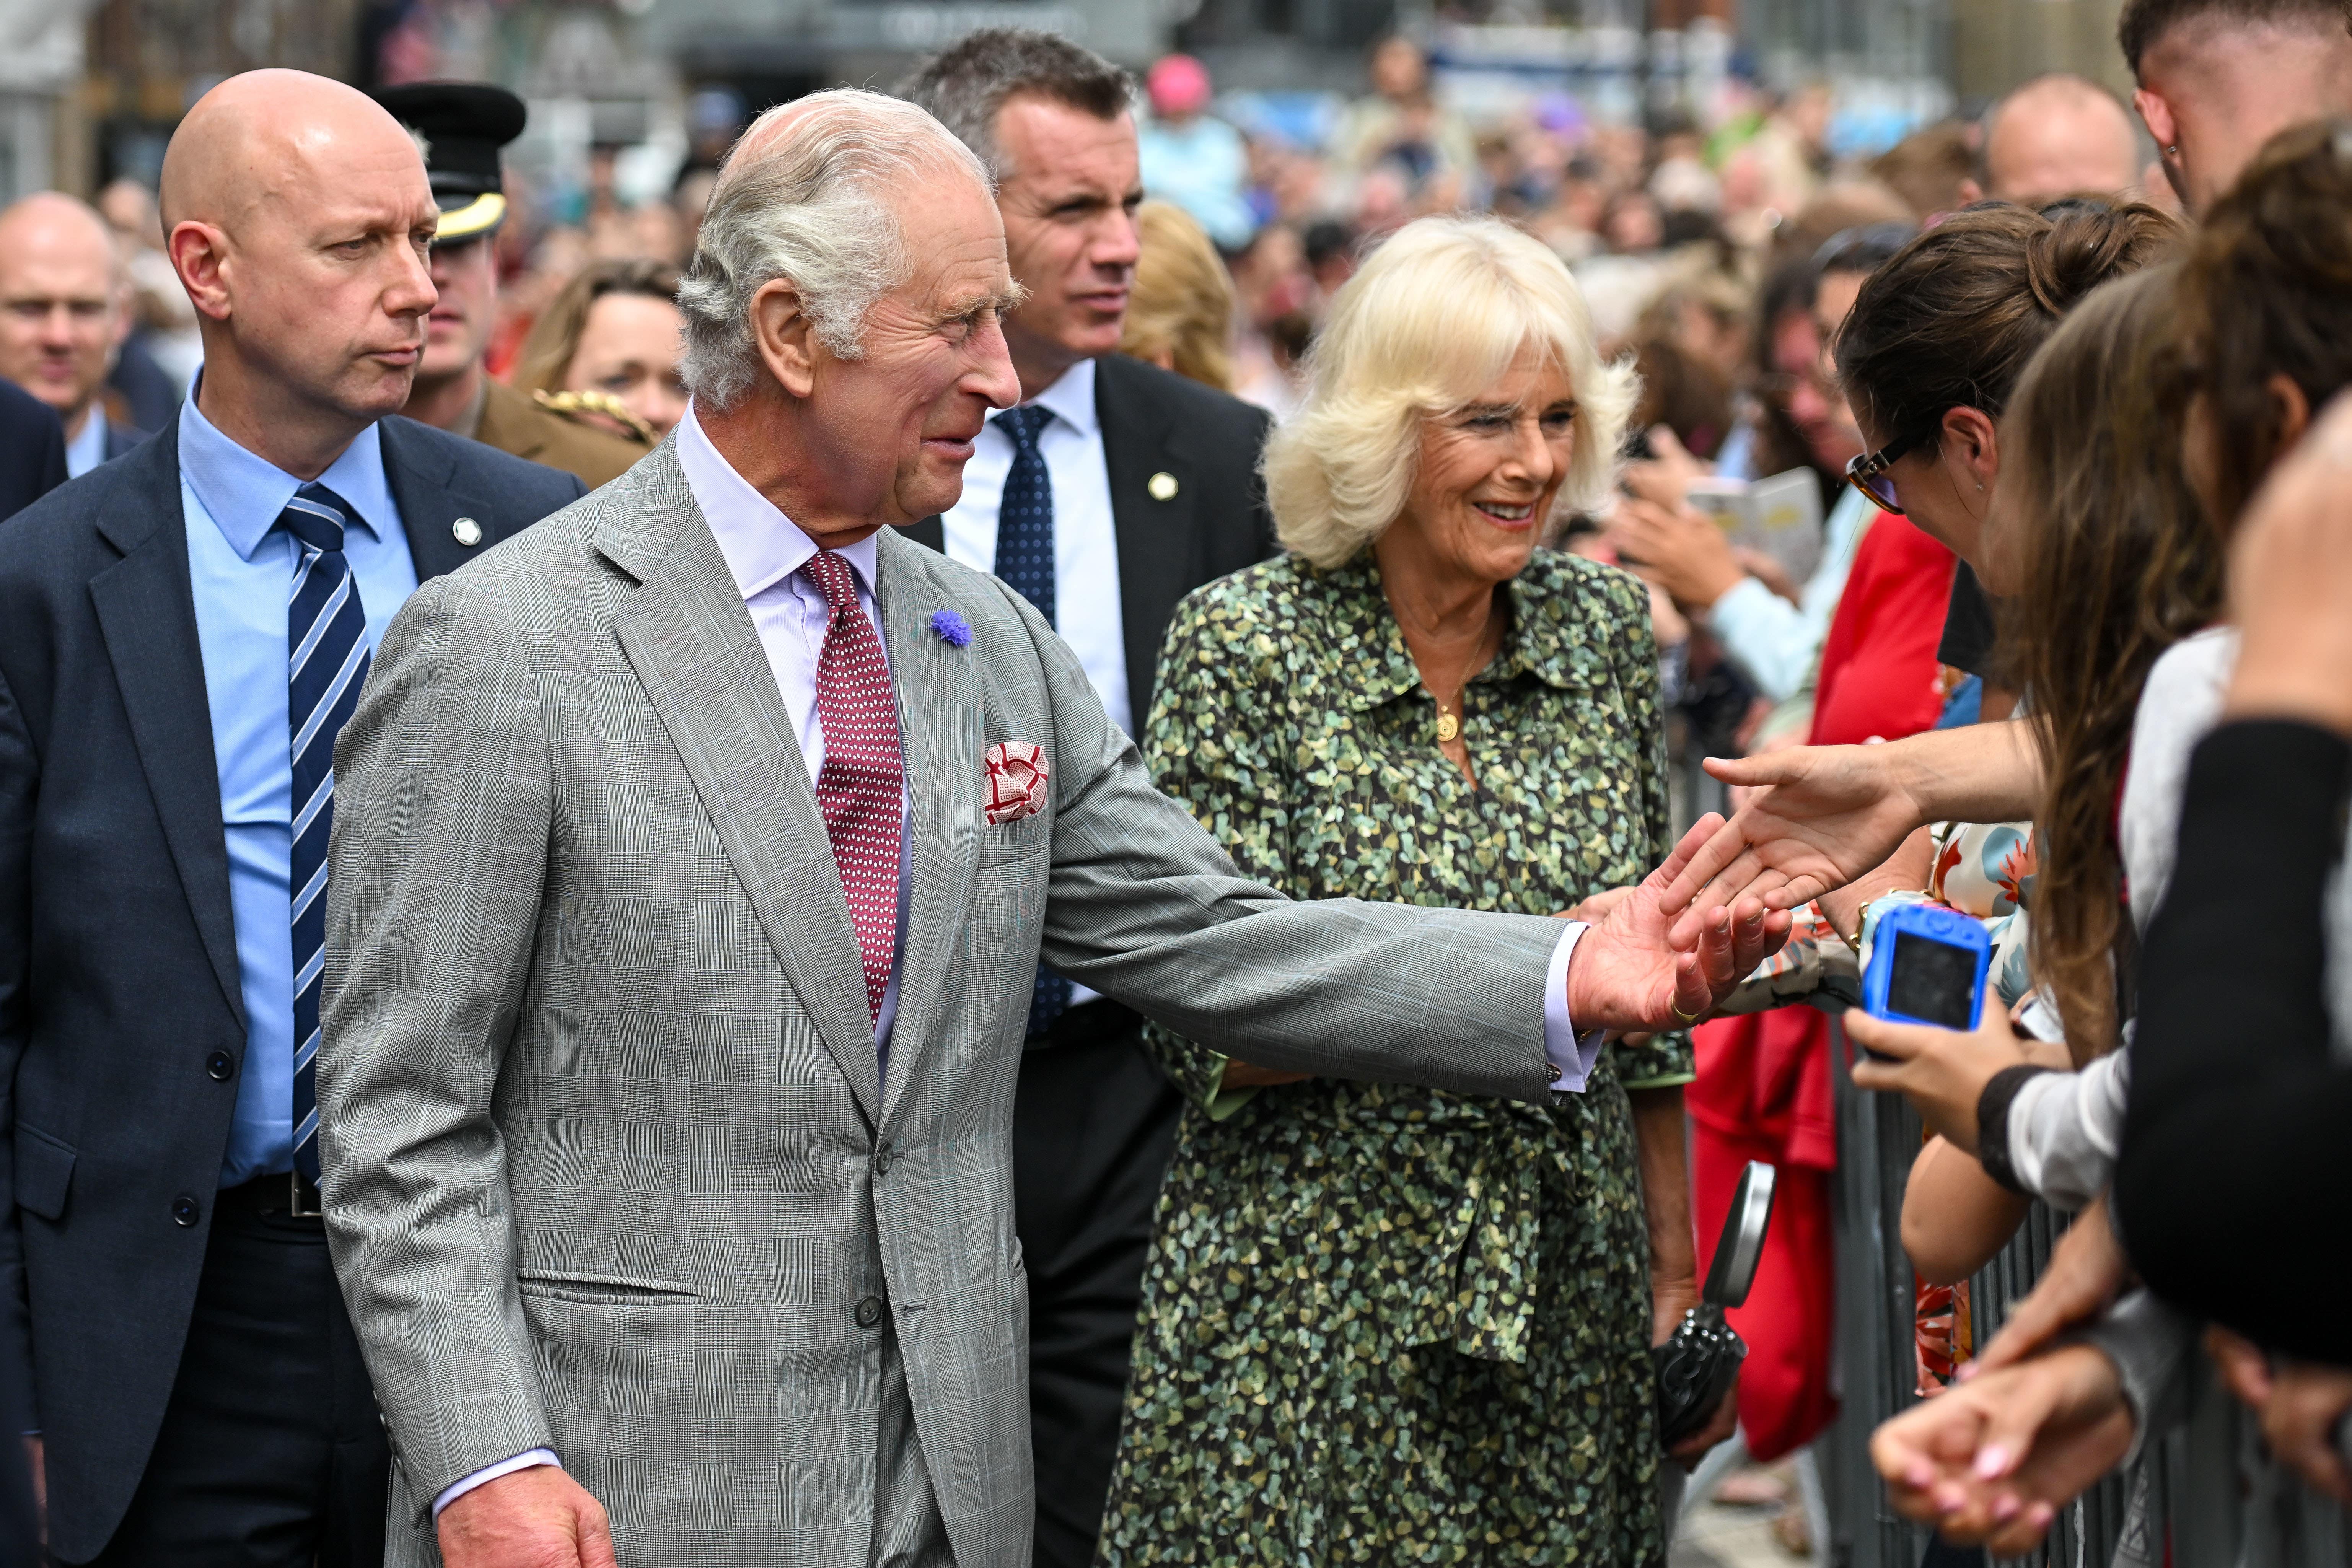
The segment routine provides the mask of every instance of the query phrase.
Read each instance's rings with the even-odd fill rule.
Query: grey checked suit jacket
[[[1268,1065],[1533,1100],[1545,1094],[1542,984],[1559,926],[1542,919],[1349,902],[1299,905],[1246,879],[1184,810],[1161,795],[1051,628],[1001,583],[886,532],[877,582],[910,790],[913,889],[887,1082],[877,1070],[854,930],[803,763],[748,610],[667,446],[616,481],[413,597],[390,629],[340,747],[320,1098],[330,1238],[395,1451],[393,1561],[431,1561],[429,1500],[476,1468],[542,1445],[608,1507],[622,1563],[865,1564],[875,1504],[885,1332],[895,1330],[923,1457],[960,1568],[1027,1568],[1031,1522],[1025,1288],[1009,1196],[1012,1099],[1037,960],[1219,1047]],[[984,751],[996,741],[1042,742],[1053,771],[1047,809],[1003,826],[984,822]],[[971,624],[969,647],[950,647],[929,624],[944,608]],[[857,1303],[887,1300],[887,1322],[862,1327]]]

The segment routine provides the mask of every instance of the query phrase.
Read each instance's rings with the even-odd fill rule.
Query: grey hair
[[[763,369],[749,318],[752,300],[766,284],[782,278],[793,283],[820,342],[842,359],[861,357],[864,321],[875,302],[904,280],[909,269],[893,194],[919,189],[921,176],[966,174],[985,189],[992,184],[980,160],[919,107],[882,94],[846,89],[820,92],[767,110],[741,136],[716,182],[677,301],[684,319],[681,375],[697,402],[718,410],[733,405],[755,384]]]
[[[1130,74],[1097,54],[1054,34],[1022,27],[981,28],[928,60],[899,86],[899,95],[929,110],[1000,179],[1009,176],[995,138],[995,120],[1006,102],[1016,95],[1036,96],[1111,121],[1129,109],[1134,84]]]

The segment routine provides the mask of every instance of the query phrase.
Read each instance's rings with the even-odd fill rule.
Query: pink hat
[[[1171,54],[1161,58],[1150,68],[1146,78],[1147,94],[1156,115],[1177,116],[1197,113],[1206,109],[1212,94],[1212,86],[1206,68],[1195,58],[1182,54]]]

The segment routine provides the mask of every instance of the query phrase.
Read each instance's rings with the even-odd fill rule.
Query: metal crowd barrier
[[[1922,1143],[1921,1123],[1901,1097],[1859,1090],[1850,1078],[1851,1046],[1833,1019],[1832,1036],[1840,1166],[1834,1210],[1838,1280],[1836,1364],[1842,1415],[1816,1444],[1832,1536],[1815,1560],[1841,1568],[1918,1568],[1930,1532],[1892,1512],[1868,1456],[1869,1435],[1881,1422],[1917,1402],[1914,1273],[1900,1244],[1900,1213],[1908,1171]],[[2352,1517],[2266,1458],[2254,1423],[2202,1365],[2185,1425],[2147,1447],[2135,1465],[2103,1480],[2061,1513],[2043,1546],[2017,1563],[2042,1568],[2339,1568],[2352,1563]],[[2069,1218],[2037,1203],[2010,1245],[1970,1280],[1973,1341],[1981,1347],[2039,1279]]]

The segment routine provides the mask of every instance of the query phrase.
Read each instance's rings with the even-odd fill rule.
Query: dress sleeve
[[[1185,807],[1228,852],[1244,876],[1289,891],[1287,778],[1278,763],[1265,682],[1277,672],[1262,669],[1250,654],[1265,644],[1263,634],[1245,625],[1239,594],[1213,584],[1181,603],[1164,638],[1154,702],[1141,739],[1144,760],[1159,787]],[[1146,1047],[1183,1095],[1217,1121],[1233,1114],[1258,1090],[1221,1089],[1227,1058],[1154,1023],[1145,1027]]]
[[[1643,780],[1643,812],[1647,843],[1644,869],[1662,861],[1673,847],[1664,717],[1659,696],[1656,661],[1647,593],[1628,575],[1609,584],[1602,634],[1614,652],[1613,670],[1622,703],[1629,760],[1641,770]],[[1693,1049],[1688,1033],[1678,1031],[1644,1037],[1637,1044],[1623,1039],[1612,1047],[1618,1077],[1627,1089],[1663,1088],[1688,1083],[1696,1077]]]

